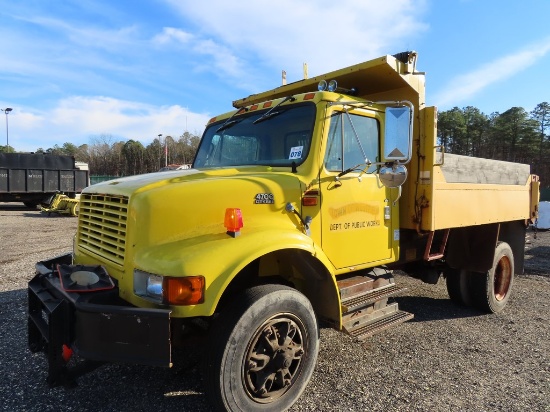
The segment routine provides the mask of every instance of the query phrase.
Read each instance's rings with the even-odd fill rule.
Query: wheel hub
[[[251,340],[247,351],[243,369],[245,388],[249,396],[258,403],[269,403],[279,398],[289,390],[294,380],[299,374],[303,354],[304,330],[300,320],[289,314],[283,314],[267,320],[257,331]]]
[[[495,269],[494,282],[494,294],[497,301],[501,301],[505,298],[509,291],[512,277],[513,276],[511,267],[511,263],[508,257],[504,256],[498,263]]]

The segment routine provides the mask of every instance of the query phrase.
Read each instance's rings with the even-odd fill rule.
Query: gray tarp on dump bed
[[[445,153],[444,156],[444,163],[441,167],[445,180],[449,183],[499,184],[506,185],[525,185],[529,178],[530,174],[530,165],[496,160],[485,159]]]

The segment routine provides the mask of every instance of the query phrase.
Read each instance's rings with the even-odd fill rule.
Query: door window
[[[338,112],[332,115],[329,130],[328,143],[328,147],[325,158],[325,166],[328,171],[339,172],[356,167],[361,171],[367,161],[374,163],[379,161],[379,122],[374,118],[343,112]],[[372,165],[367,171],[369,173],[376,170],[376,166]]]

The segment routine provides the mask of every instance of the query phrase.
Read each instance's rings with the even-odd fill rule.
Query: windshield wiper
[[[218,133],[231,127],[235,124],[240,122],[243,119],[234,119],[236,120],[227,121],[215,131]]]
[[[280,102],[265,113],[260,117],[254,121],[253,120],[253,124],[256,124],[273,117],[281,113],[282,112],[274,112],[275,109],[284,103],[288,101],[292,101],[296,100],[294,96],[287,96]]]
[[[233,120],[234,117],[240,113],[248,111],[248,107],[242,107],[238,110],[221,125],[216,131],[216,133],[217,133],[226,129],[241,121],[243,119],[237,119]]]
[[[364,163],[361,163],[347,169],[341,172],[337,175],[337,178],[339,178],[355,170],[363,164]]]

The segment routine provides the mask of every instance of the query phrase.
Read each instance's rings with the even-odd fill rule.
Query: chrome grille
[[[126,237],[128,206],[128,198],[123,196],[116,196],[93,194],[82,194],[80,199],[78,239],[79,239],[79,247],[84,249],[91,253],[116,264],[122,267],[124,263],[126,241]]]

